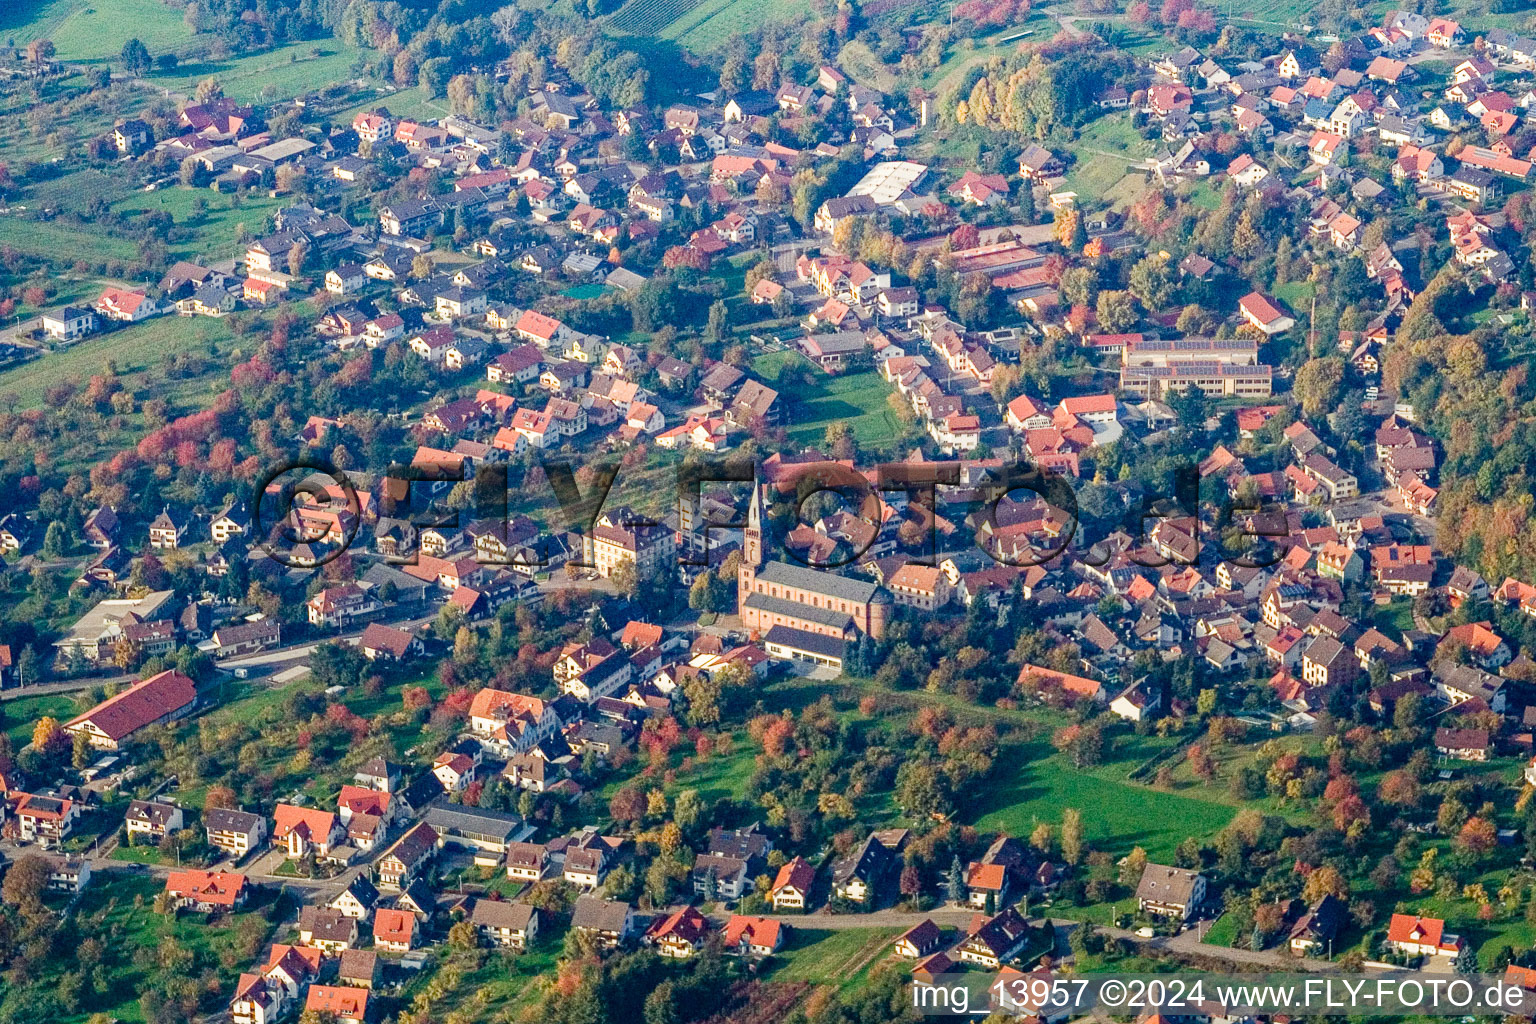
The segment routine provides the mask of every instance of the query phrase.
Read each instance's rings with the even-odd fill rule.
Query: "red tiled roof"
[[[66,728],[89,723],[113,741],[119,741],[140,729],[192,703],[196,698],[196,685],[191,678],[175,670],[167,670],[149,678],[69,721]]]

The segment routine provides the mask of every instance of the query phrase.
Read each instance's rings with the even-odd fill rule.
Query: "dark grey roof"
[[[456,805],[438,804],[429,809],[424,821],[440,834],[459,834],[490,837],[505,842],[522,827],[523,819],[515,814],[484,808],[473,808]]]
[[[842,659],[846,652],[846,641],[840,638],[798,629],[782,625],[774,625],[763,639],[766,644],[777,645],[793,650],[802,651],[825,658]],[[821,611],[812,607],[811,611]]]
[[[264,819],[256,814],[233,809],[215,808],[204,811],[204,821],[207,829],[215,831],[226,831],[246,834],[250,834],[260,827]]]
[[[571,924],[573,928],[617,932],[622,931],[631,911],[629,905],[621,901],[611,901],[592,896],[581,896],[576,900]]]
[[[474,925],[517,930],[527,930],[536,908],[527,904],[484,899],[477,899],[471,911],[470,920]]]
[[[851,578],[824,571],[782,562],[768,562],[757,571],[757,578],[776,585],[792,587],[843,600],[862,603],[871,601],[879,590],[879,585],[871,581]]]
[[[797,603],[763,593],[753,593],[747,597],[745,606],[771,614],[790,616],[834,628],[846,630],[853,622],[850,614],[827,608],[820,608],[810,605]]]

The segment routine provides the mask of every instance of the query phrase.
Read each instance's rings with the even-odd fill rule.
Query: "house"
[[[387,908],[380,908],[374,913],[373,928],[374,946],[379,949],[394,952],[407,952],[414,948],[417,936],[417,920],[415,915],[406,910]]]
[[[296,860],[312,853],[319,859],[328,858],[336,847],[344,840],[345,834],[342,823],[336,814],[313,808],[306,808],[280,802],[274,809],[274,822],[271,838],[273,844],[285,850],[288,856]]]
[[[930,918],[911,927],[897,939],[893,945],[893,950],[897,956],[913,959],[925,957],[937,951],[943,941],[943,935],[939,927]]]
[[[881,842],[877,834],[871,833],[860,845],[847,855],[833,862],[832,869],[832,884],[834,897],[856,903],[870,902],[873,898],[875,888],[884,875],[889,864],[890,852]]]
[[[59,341],[71,341],[93,334],[97,327],[97,316],[95,310],[87,307],[67,306],[45,312],[41,316],[41,326],[46,337]]]
[[[1286,315],[1267,297],[1257,292],[1251,292],[1239,299],[1239,311],[1244,320],[1267,336],[1272,336],[1284,332],[1294,325],[1294,319]]]
[[[485,899],[477,899],[471,909],[469,920],[484,940],[493,945],[520,950],[526,949],[537,934],[542,914],[537,908],[527,904]]]
[[[358,919],[331,908],[307,904],[300,908],[299,923],[300,940],[303,944],[318,948],[330,955],[336,955],[343,951],[357,946],[360,934]]]
[[[1190,919],[1198,910],[1205,896],[1207,879],[1197,872],[1148,862],[1137,886],[1136,894],[1139,911],[1175,918],[1182,921]]]
[[[71,893],[81,893],[89,884],[92,875],[92,871],[89,860],[83,857],[72,857],[64,855],[45,855],[44,859],[49,871],[47,884],[48,890]]]
[[[304,1011],[306,1015],[314,1014],[315,1019],[331,1019],[340,1024],[365,1024],[368,1010],[369,989],[364,988],[315,984],[310,986],[306,999]]]
[[[1446,757],[1462,760],[1485,761],[1490,756],[1491,744],[1490,735],[1486,729],[1468,728],[1440,727],[1435,732],[1434,741],[1437,752]]]
[[[175,513],[167,506],[151,523],[148,531],[150,547],[157,550],[177,548],[188,530],[189,524],[186,519]]]
[[[246,876],[238,873],[189,870],[172,872],[167,879],[165,891],[172,907],[176,909],[187,907],[202,913],[234,910],[243,905],[250,894]]]
[[[191,678],[174,670],[167,670],[136,684],[66,723],[65,730],[73,735],[84,734],[92,748],[117,751],[142,730],[150,726],[176,720],[191,712],[197,702],[197,686]]]
[[[1332,943],[1346,920],[1347,907],[1342,900],[1330,893],[1323,896],[1298,918],[1289,933],[1289,949],[1298,956],[1307,956],[1317,952],[1326,951],[1331,955]]]
[[[732,915],[722,932],[722,947],[725,952],[736,955],[761,957],[771,955],[781,948],[790,929],[790,925],[769,918]]]
[[[1008,907],[974,927],[956,948],[959,961],[973,963],[994,971],[1018,955],[1028,943],[1030,932],[1029,924],[1015,908]]]
[[[600,949],[614,949],[625,943],[634,931],[634,911],[627,902],[604,899],[585,894],[576,899],[570,927],[579,933],[591,935]]]
[[[329,908],[338,911],[344,915],[365,922],[373,913],[379,898],[379,891],[365,875],[359,874],[338,894],[325,905]]]
[[[1409,955],[1438,956],[1453,956],[1460,951],[1462,943],[1460,937],[1445,932],[1445,922],[1441,919],[1415,916],[1410,914],[1394,914],[1389,924],[1386,943],[1399,951]]]
[[[402,889],[409,885],[434,857],[438,846],[438,835],[432,827],[423,822],[417,824],[404,834],[383,854],[375,865],[378,883],[385,888]]]
[[[169,832],[180,831],[184,826],[184,817],[182,809],[172,804],[141,800],[130,801],[126,817],[126,829],[131,846],[137,841],[146,842],[157,842]]]
[[[646,932],[645,941],[654,947],[660,956],[677,959],[685,959],[693,955],[701,949],[709,930],[708,920],[694,907],[686,906],[665,917],[657,918]]]
[[[61,845],[72,833],[81,816],[79,803],[71,799],[23,793],[13,806],[18,825],[18,837],[25,842],[34,842],[45,849]]]
[[[365,628],[358,642],[358,649],[369,661],[403,661],[423,651],[421,640],[414,634],[397,628],[376,623],[370,623]]]
[[[770,900],[775,910],[803,910],[808,908],[815,877],[815,868],[802,857],[797,856],[780,867],[770,889]]]
[[[237,861],[265,842],[267,833],[266,819],[259,815],[234,809],[218,808],[206,808],[203,815],[206,838],[209,845],[226,852]]]

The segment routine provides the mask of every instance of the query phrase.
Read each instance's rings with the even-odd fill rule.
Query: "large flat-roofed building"
[[[1256,364],[1259,344],[1257,339],[1252,337],[1238,337],[1227,339],[1189,337],[1176,339],[1149,339],[1137,336],[1132,340],[1127,341],[1122,350],[1122,366],[1167,366],[1182,362],[1212,362],[1248,366]]]
[[[761,634],[779,626],[832,637],[848,638],[857,630],[877,638],[882,635],[893,607],[889,595],[875,582],[842,576],[832,572],[781,562],[763,562],[761,493],[755,489],[744,534],[743,560],[738,571],[738,602],[744,626]]]
[[[878,206],[887,206],[894,203],[918,184],[927,173],[928,166],[907,161],[886,161],[875,165],[848,191],[847,196],[867,196]]]
[[[1120,389],[1129,395],[1146,400],[1161,400],[1171,394],[1185,391],[1192,383],[1209,397],[1267,398],[1273,393],[1272,367],[1263,364],[1247,365],[1220,362],[1193,361],[1171,363],[1160,366],[1123,366],[1120,372]]]

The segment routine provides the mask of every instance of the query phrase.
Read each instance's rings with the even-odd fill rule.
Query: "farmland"
[[[280,200],[256,194],[241,196],[187,188],[173,188],[150,193],[137,192],[114,204],[114,210],[127,213],[166,212],[173,217],[178,228],[185,231],[185,237],[172,239],[167,246],[173,258],[205,257],[213,259],[235,255],[242,250],[237,240],[241,225],[253,236],[263,233],[270,215],[285,204]],[[204,205],[200,213],[196,205],[200,199]]]
[[[657,35],[674,21],[684,16],[698,6],[703,0],[630,0],[613,15],[608,25],[616,31],[637,35]]]
[[[96,262],[137,260],[139,246],[132,241],[114,238],[99,233],[84,233],[73,225],[22,219],[15,217],[0,217],[0,245],[7,245],[21,252],[52,260],[68,257]]]
[[[1233,818],[1235,808],[1216,801],[1220,794],[1197,790],[1201,796],[1162,791],[1130,781],[1128,773],[1172,741],[1150,737],[1125,737],[1106,755],[1104,763],[1092,769],[1075,769],[1064,756],[1042,743],[1030,743],[1003,750],[999,760],[1006,768],[984,798],[983,811],[976,823],[978,829],[1027,836],[1038,822],[1057,823],[1065,806],[1082,809],[1087,837],[1096,844],[1119,854],[1139,845],[1154,859],[1172,858],[1173,848],[1187,836],[1204,837],[1221,829]]]
[[[776,960],[778,964],[771,973],[772,980],[782,982],[803,981],[818,984],[850,985],[863,977],[871,966],[885,955],[892,940],[902,932],[900,928],[882,928],[826,930],[802,929],[797,927],[792,930],[786,946]]]
[[[609,27],[618,32],[639,36],[655,36],[677,42],[693,52],[704,53],[720,49],[734,39],[766,23],[789,21],[803,16],[801,9],[776,3],[772,0],[630,0],[609,19]]]
[[[149,79],[157,85],[175,91],[190,93],[200,81],[216,77],[228,97],[245,102],[300,96],[355,77],[352,66],[359,56],[358,51],[332,39],[295,43],[241,57],[181,63],[171,74],[154,74]]]
[[[152,53],[182,52],[193,39],[193,33],[185,24],[181,10],[160,0],[15,0],[0,6],[0,34],[14,37],[19,44],[35,38],[49,38],[54,42],[59,58],[73,61],[98,62],[116,58],[129,35],[139,38]]]
[[[129,377],[150,373],[161,358],[172,354],[207,350],[207,346],[229,340],[231,335],[226,322],[214,319],[169,317],[152,320],[87,339],[0,374],[0,394],[15,394],[18,408],[41,407],[48,387],[65,382],[80,384],[99,371],[108,359],[114,360],[121,375]]]

